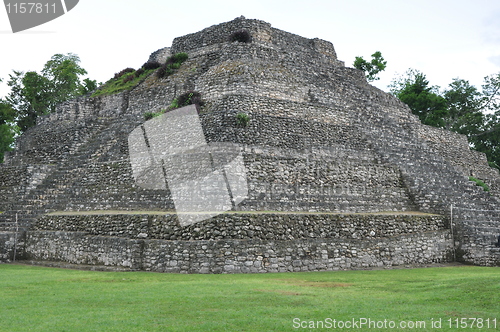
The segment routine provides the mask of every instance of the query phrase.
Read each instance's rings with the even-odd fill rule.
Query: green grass
[[[113,78],[109,80],[92,94],[92,97],[95,97],[103,95],[110,95],[118,93],[127,90],[129,90],[135,86],[153,72],[156,71],[153,69],[151,70],[145,70],[142,74],[138,76],[133,72],[123,75],[117,79]],[[134,76],[134,78],[128,81],[127,80],[129,76]]]
[[[434,331],[430,325],[432,320],[442,319],[443,325],[440,331],[453,331],[446,326],[448,319],[469,318],[497,319],[497,331],[500,323],[500,268],[462,266],[456,267],[362,271],[266,274],[198,275],[166,274],[139,272],[97,272],[15,265],[0,265],[0,331],[294,331],[293,319],[297,318],[305,322],[323,320],[330,318],[344,321],[363,318],[379,321],[425,321],[428,328],[417,331]],[[343,329],[348,331],[370,329]],[[486,332],[496,330],[483,328]]]

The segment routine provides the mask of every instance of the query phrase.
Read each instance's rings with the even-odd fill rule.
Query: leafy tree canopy
[[[54,111],[58,104],[81,95],[87,94],[97,88],[97,82],[86,78],[81,80],[82,76],[87,74],[86,70],[81,67],[79,57],[71,53],[65,54],[55,54],[44,66],[40,74],[34,71],[25,72],[13,70],[7,82],[10,91],[5,100],[0,100],[0,162],[3,161],[4,152],[11,150],[15,137],[36,124],[37,117]]]
[[[446,129],[467,135],[479,132],[484,122],[484,116],[482,112],[483,104],[483,100],[480,92],[466,80],[455,78],[443,95],[446,100],[448,111],[445,121],[446,125],[445,124]]]
[[[0,162],[3,162],[5,152],[12,150],[12,146],[16,132],[13,123],[15,119],[15,110],[6,102],[0,99]]]
[[[17,122],[22,132],[36,124],[37,117],[54,111],[57,105],[63,102],[81,95],[88,93],[96,88],[97,82],[87,78],[82,81],[80,77],[87,74],[87,71],[80,66],[80,60],[78,56],[71,53],[65,55],[61,54],[56,54],[45,64],[43,69],[40,74],[33,71],[26,72],[16,71],[9,75],[9,80],[7,83],[11,90],[7,98],[7,100],[17,112]]]
[[[361,57],[357,56],[353,64],[354,68],[364,71],[369,82],[372,82],[379,79],[378,74],[386,68],[387,64],[380,51],[378,51],[371,55],[372,59],[370,62],[366,60]]]
[[[418,116],[421,122],[428,125],[439,127],[445,127],[446,124],[444,120],[447,116],[448,111],[445,98],[441,96],[437,93],[438,88],[433,86],[429,86],[429,82],[424,74],[416,70],[411,69],[407,71],[406,76],[401,77],[393,82],[390,87],[393,94],[409,106],[413,113]]]
[[[485,153],[491,166],[499,168],[500,164],[500,73],[486,77],[481,91],[467,81],[456,77],[441,94],[438,87],[430,85],[424,74],[416,70],[410,69],[403,76],[396,79],[389,86],[391,93],[407,104],[414,114],[425,124],[444,128],[467,136],[472,147],[477,150]]]
[[[500,168],[500,73],[484,77],[484,83],[482,86],[481,110],[484,116],[483,126],[476,132],[469,135],[470,142],[474,147],[477,150],[485,153],[492,167]]]

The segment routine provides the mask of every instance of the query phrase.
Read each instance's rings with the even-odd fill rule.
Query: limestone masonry
[[[153,52],[148,61],[165,62],[173,53],[186,52],[189,57],[172,76],[160,79],[154,73],[130,90],[109,96],[81,97],[59,105],[56,112],[43,117],[17,140],[15,149],[0,168],[0,261],[22,260],[48,264],[56,262],[124,269],[187,273],[235,273],[334,270],[457,261],[481,265],[500,265],[500,251],[495,245],[500,234],[499,204],[500,175],[489,166],[483,154],[470,150],[465,136],[423,125],[398,99],[368,84],[362,71],[347,67],[339,60],[332,43],[318,39],[307,39],[272,27],[269,23],[241,17],[176,39],[170,47]],[[174,99],[188,91],[199,91],[204,102],[199,112],[199,118],[207,144],[231,144],[238,147],[246,172],[247,196],[229,211],[186,226],[180,225],[169,186],[147,187],[137,185],[129,151],[129,134],[144,127],[144,113],[167,109]],[[230,41],[229,36],[244,29],[251,35],[251,42]],[[486,192],[469,180],[469,175],[481,179],[492,189]],[[246,126],[239,123],[237,117],[242,112],[251,119]]]

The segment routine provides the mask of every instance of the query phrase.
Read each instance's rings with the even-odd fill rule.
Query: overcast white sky
[[[373,52],[379,50],[388,62],[388,67],[375,85],[387,91],[387,86],[397,73],[402,74],[410,67],[425,72],[431,84],[445,87],[456,77],[466,79],[479,88],[484,76],[500,72],[500,0],[321,0],[298,1],[284,0],[262,0],[240,1],[229,0],[177,1],[166,1],[80,0],[79,4],[65,15],[45,24],[26,31],[12,34],[5,7],[0,8],[0,78],[4,78],[4,83],[0,83],[0,97],[5,96],[9,91],[5,83],[13,69],[25,71],[34,70],[39,72],[53,54],[73,52],[80,56],[82,67],[88,71],[88,77],[102,83],[124,68],[141,66],[155,50],[170,45],[175,37],[198,31],[206,27],[231,20],[239,16],[267,21],[276,28],[310,38],[318,37],[332,42],[339,58],[350,67],[358,54],[368,60]]]

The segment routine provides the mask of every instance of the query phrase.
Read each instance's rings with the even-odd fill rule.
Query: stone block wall
[[[500,178],[498,170],[489,166],[485,154],[474,150],[470,150],[468,141],[466,136],[438,128],[423,125],[418,127],[418,134],[436,153],[440,155],[466,177],[471,176],[482,180],[496,192],[500,189]]]
[[[149,271],[183,273],[250,273],[283,272],[324,271],[344,269],[358,269],[374,267],[387,267],[408,264],[423,264],[447,262],[451,261],[451,238],[447,233],[438,231],[424,234],[406,235],[390,238],[371,240],[314,239],[290,241],[221,241],[217,242],[201,241],[179,241],[167,242],[159,240],[145,241],[144,257],[141,263],[142,269]]]
[[[357,128],[350,125],[343,110],[330,109],[312,104],[236,95],[232,95],[217,101],[209,106],[212,111],[201,114],[200,119],[208,142],[238,142],[245,151],[250,188],[250,199],[238,209],[260,210],[351,211],[403,211],[415,208],[401,181],[399,171],[389,164],[380,163]],[[49,210],[140,209],[150,207],[156,209],[173,209],[169,191],[148,192],[136,186],[132,177],[128,158],[127,137],[130,131],[144,120],[132,114],[115,118],[89,119],[72,128],[71,122],[61,121],[59,126],[40,125],[32,138],[28,134],[21,143],[36,153],[36,137],[43,136],[53,144],[64,144],[66,151],[52,150],[49,155],[39,155],[41,161],[64,161],[55,173],[47,179],[44,188],[52,186],[61,188],[57,197],[44,195],[41,187],[40,192],[49,204],[44,207]],[[238,126],[234,118],[240,110],[251,115],[249,127]],[[65,128],[69,132],[67,139],[51,135]],[[131,100],[139,100],[134,89],[129,96],[135,95]],[[145,99],[148,95],[144,89]]]
[[[90,139],[97,133],[105,129],[109,123],[105,119],[93,119],[74,121],[57,121],[53,123],[49,122],[44,123],[30,129],[23,134],[16,142],[16,149],[15,153],[10,155],[4,165],[11,166],[34,164],[54,164],[65,160],[76,154],[83,144]]]
[[[185,241],[206,240],[230,240],[234,239],[249,240],[289,240],[315,238],[371,239],[408,234],[444,230],[450,227],[448,218],[436,215],[370,214],[293,213],[289,212],[283,213],[254,213],[250,212],[232,213],[225,213],[203,221],[184,227],[180,226],[175,213],[141,214],[84,214],[68,212],[42,216],[33,225],[32,231],[50,231],[57,230],[67,232],[83,232],[87,235],[121,237],[136,239],[187,240]]]
[[[500,248],[498,242],[498,238],[500,235],[500,210],[492,211],[488,210],[484,211],[453,206],[453,223],[455,236],[455,240],[458,244],[457,259],[461,261],[477,265],[490,266],[500,266]]]
[[[195,89],[203,93],[204,98],[208,100],[214,100],[222,96],[236,93],[278,99],[296,101],[306,101],[308,98],[308,88],[307,84],[302,84],[292,72],[283,65],[267,61],[252,60],[242,61],[229,60],[217,66],[214,66],[196,81]]]
[[[27,166],[17,166],[13,167],[3,167],[0,173],[0,211],[6,211],[11,209],[15,201],[17,194],[23,192],[25,187],[27,184],[28,175],[28,171]]]
[[[267,43],[272,42],[272,28],[270,24],[266,22],[258,20],[245,19],[244,17],[240,17],[231,21],[221,24],[214,25],[204,29],[202,31],[175,38],[172,44],[172,53],[187,52],[207,46],[224,43],[228,42],[230,36],[233,32],[245,29],[250,32],[253,42],[263,42]]]
[[[54,112],[37,118],[37,126],[48,125],[55,126],[54,131],[60,127],[72,122],[81,123],[95,122],[96,119],[104,119],[117,118],[126,115],[131,115],[127,111],[129,107],[129,95],[132,91],[125,91],[111,95],[105,95],[96,97],[82,96],[59,104]]]
[[[152,62],[165,63],[165,62],[170,55],[171,57],[170,47],[166,47],[156,51],[151,54],[148,60],[148,62]]]
[[[80,97],[64,102],[56,106],[56,110],[54,112],[37,118],[37,125],[46,125],[44,124],[52,125],[67,121],[75,121],[82,120],[87,118],[96,117],[102,107],[101,100],[106,97],[93,98],[83,97]],[[115,100],[116,96],[110,97]]]
[[[25,245],[24,238],[18,234],[14,232],[6,232],[0,231],[0,263],[5,262],[10,262],[14,260],[14,255],[16,256],[16,260],[24,258],[24,251]]]
[[[447,219],[438,216],[297,214],[223,214],[211,220],[180,229],[174,221],[175,215],[155,215],[45,216],[39,220],[36,228],[27,233],[26,254],[28,259],[37,260],[62,261],[77,264],[104,265],[151,271],[185,273],[236,273],[259,272],[312,271],[391,266],[407,264],[426,264],[436,262],[446,262],[452,259],[452,238],[446,227]],[[54,232],[51,228],[60,229]]]
[[[399,170],[388,165],[370,163],[354,158],[339,159],[339,154],[300,153],[259,147],[255,147],[252,154],[244,154],[249,188],[249,198],[242,203],[239,209],[246,210],[313,211],[361,212],[376,211],[401,211],[416,209],[403,186]]]
[[[343,66],[343,62],[337,60],[336,52],[331,42],[318,39],[309,39],[277,29],[272,28],[270,24],[263,21],[247,19],[241,17],[232,21],[210,27],[199,32],[180,37],[174,39],[172,46],[172,53],[183,52],[189,53],[196,50],[214,45],[227,43],[231,34],[236,31],[244,29],[248,31],[252,37],[252,43],[257,44],[271,45],[285,53],[300,55],[296,58],[305,59],[318,58],[328,63]]]
[[[173,204],[168,190],[146,190],[135,185],[128,160],[100,162],[88,162],[82,165],[66,168],[60,167],[46,178],[43,184],[32,192],[32,199],[42,211],[73,210],[79,211],[115,209],[115,210],[154,209],[166,210],[173,209]]]
[[[139,269],[138,263],[141,259],[141,251],[143,245],[143,241],[123,238],[115,238],[99,236],[93,237],[84,236],[86,233],[53,231],[51,232],[31,232],[27,234],[27,240],[26,251],[28,259],[42,261],[46,260],[51,261],[61,261],[74,264],[101,265]]]
[[[436,231],[423,234],[411,234],[379,239],[353,240],[337,239],[315,239],[284,241],[241,240],[199,241],[136,240],[98,236],[86,236],[77,232],[32,232],[28,234],[26,250],[29,260],[61,261],[76,264],[103,265],[130,268],[134,270],[179,273],[251,273],[274,272],[325,271],[343,269],[355,269],[375,267],[388,267],[409,264],[424,264],[448,262],[452,261],[452,239],[448,232]]]
[[[156,86],[147,87],[140,86],[130,92],[129,101],[129,106],[126,113],[136,115],[139,119],[144,119],[144,113],[149,112],[158,112],[168,107],[176,96],[184,91],[178,93],[177,90],[182,90],[176,88],[176,83],[168,81],[163,84]]]

